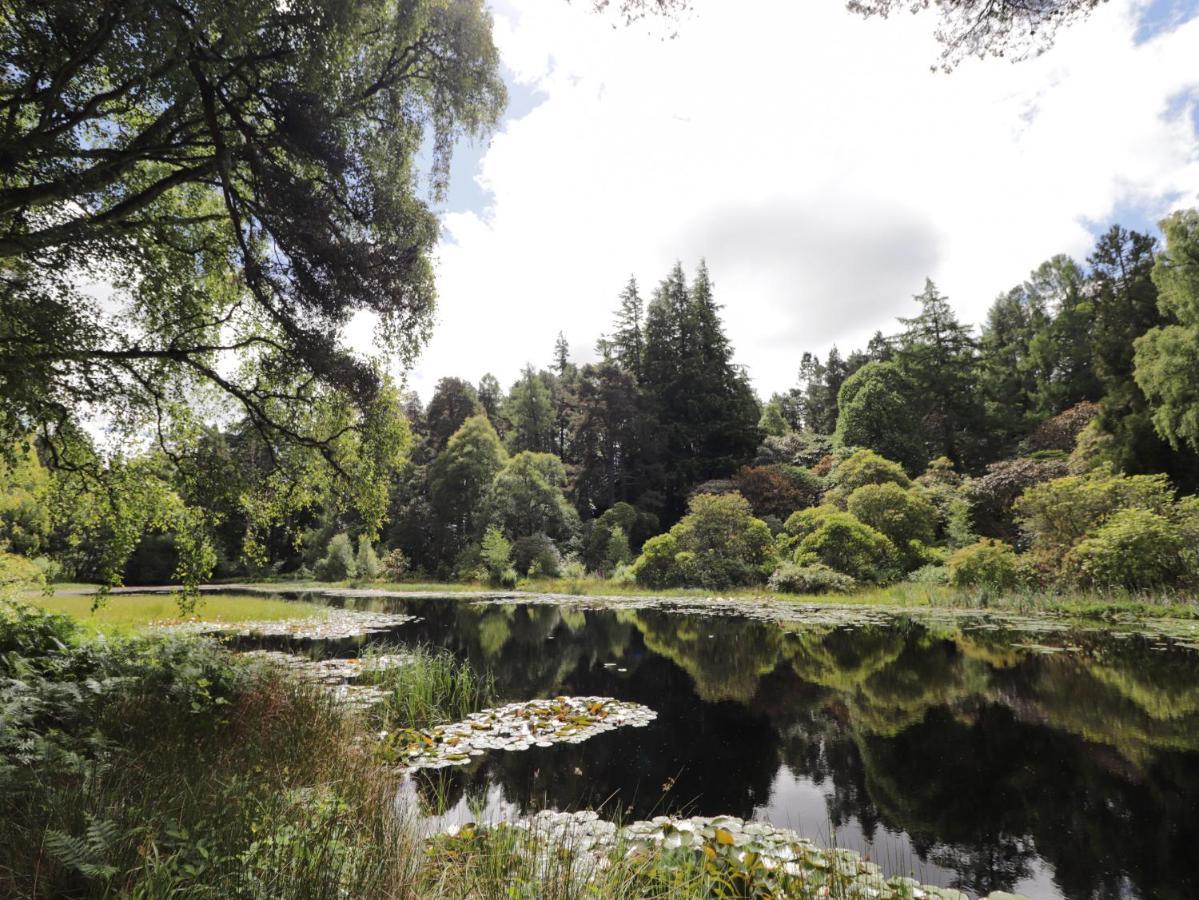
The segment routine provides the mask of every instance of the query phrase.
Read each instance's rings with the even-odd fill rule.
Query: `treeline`
[[[840,561],[832,550],[822,565],[855,581],[879,582],[945,563],[949,554],[982,536],[1026,549],[1036,540],[1019,522],[1018,499],[1029,487],[1066,476],[1161,474],[1184,495],[1199,487],[1199,214],[1187,211],[1165,220],[1166,250],[1150,236],[1114,227],[1101,237],[1084,265],[1058,255],[996,299],[979,331],[959,321],[946,297],[929,281],[892,334],[877,333],[860,351],[801,356],[796,387],[760,403],[724,332],[714,284],[703,262],[689,279],[679,264],[645,297],[634,279],[621,291],[611,331],[597,342],[599,362],[576,365],[561,334],[545,367],[528,366],[507,390],[490,374],[476,384],[450,376],[438,382],[427,406],[412,392],[387,401],[388,461],[361,450],[348,455],[376,474],[367,518],[360,502],[340,502],[337,477],[305,486],[302,464],[274,491],[275,451],[250,422],[228,429],[209,428],[185,444],[157,447],[122,465],[164,480],[183,510],[203,509],[208,561],[217,577],[290,573],[353,577],[515,578],[583,571],[659,584],[760,584],[782,567],[825,559],[819,552],[795,559],[800,544],[826,526],[842,534],[865,526],[870,564]],[[52,559],[71,578],[98,578],[112,528],[74,523],[60,508],[45,514],[52,479],[34,442],[4,470],[3,539],[11,550]],[[195,541],[170,515],[146,515],[121,527],[120,538],[141,527],[123,576],[132,582],[178,578],[182,560],[204,567]],[[885,478],[849,479],[865,449],[892,467]],[[722,575],[720,545],[752,547]],[[828,575],[826,589],[847,585]]]

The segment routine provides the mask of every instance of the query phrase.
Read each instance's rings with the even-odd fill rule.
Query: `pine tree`
[[[554,403],[544,373],[537,373],[530,364],[523,370],[521,378],[511,387],[504,409],[505,417],[512,425],[505,439],[510,453],[515,453],[527,450],[537,452],[553,452],[555,445]]]
[[[984,410],[978,391],[976,344],[968,328],[959,323],[948,302],[939,292],[931,280],[926,280],[925,290],[914,298],[921,306],[921,312],[913,318],[899,319],[905,330],[899,335],[895,358],[900,371],[914,389],[914,399],[921,404],[921,418],[930,457],[946,456],[959,468],[977,460],[976,445],[980,436],[984,435]]]
[[[617,311],[614,332],[609,342],[610,353],[620,367],[631,374],[637,381],[641,379],[645,347],[644,324],[644,309],[635,278],[631,277],[620,295],[620,304]]]
[[[571,365],[570,360],[569,346],[564,334],[561,330],[556,337],[554,348],[553,371],[560,377],[564,374]]]

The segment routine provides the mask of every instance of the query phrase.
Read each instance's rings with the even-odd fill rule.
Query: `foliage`
[[[484,505],[494,480],[507,458],[497,434],[486,416],[473,416],[450,438],[445,449],[434,459],[429,468],[429,496],[431,508],[441,531],[441,553],[443,558],[455,556],[471,539],[476,539],[483,526],[486,511]]]
[[[512,544],[512,553],[513,565],[517,573],[534,577],[559,577],[562,563],[561,555],[554,543],[546,534],[538,534],[519,536]]]
[[[506,436],[507,449],[514,453],[529,451],[537,453],[551,453],[554,449],[554,405],[545,373],[537,373],[532,366],[527,366],[518,381],[512,385],[503,409],[505,417],[512,425]]]
[[[819,562],[860,581],[883,582],[891,578],[898,559],[897,549],[887,537],[850,514],[831,506],[821,506],[797,512],[788,519],[779,540],[780,553],[792,552],[795,564],[804,565]]]
[[[787,465],[759,465],[750,467],[742,467],[733,479],[734,488],[751,503],[755,515],[759,517],[773,516],[783,520],[797,509],[818,504],[824,485],[822,480],[808,469]]]
[[[998,461],[988,465],[984,474],[972,480],[965,486],[964,493],[969,502],[974,525],[983,535],[1010,540],[1015,539],[1018,530],[1014,518],[1014,505],[1021,495],[1032,486],[1066,475],[1067,465],[1064,460],[1020,457]]]
[[[393,582],[398,582],[408,573],[410,566],[409,560],[401,548],[393,548],[380,562],[381,571],[386,580]]]
[[[770,532],[765,523],[753,517],[749,503],[738,494],[699,494],[691,499],[688,514],[666,534],[648,540],[631,570],[639,585],[661,587],[681,584],[709,588],[719,588],[763,583],[776,566],[777,561]]]
[[[1178,324],[1163,324],[1144,333],[1135,342],[1135,378],[1153,408],[1152,420],[1157,432],[1176,448],[1184,444],[1199,453],[1199,362],[1199,210],[1177,211],[1160,223],[1167,241],[1166,251],[1157,257],[1151,276],[1158,289],[1158,303],[1162,314]]]
[[[784,561],[769,578],[768,587],[773,591],[785,593],[808,595],[830,593],[847,593],[853,590],[856,584],[853,578],[837,571],[821,563],[798,565]]]
[[[381,707],[372,710],[372,715],[382,727],[389,729],[418,729],[458,721],[493,704],[497,698],[494,678],[486,673],[482,673],[460,660],[448,649],[429,646],[403,647],[402,651],[383,645],[371,646],[366,656],[367,671],[361,678],[362,683],[380,687],[385,693],[385,699]],[[372,669],[369,664],[373,658],[398,652],[403,652],[404,664]]]
[[[44,575],[41,569],[31,560],[19,555],[0,551],[0,600],[11,598],[18,593],[43,586]]]
[[[567,542],[575,536],[579,527],[578,515],[565,496],[566,472],[560,460],[552,454],[522,451],[509,459],[494,478],[486,502],[488,519],[512,538],[543,534],[558,542]]]
[[[344,533],[339,533],[332,538],[327,547],[326,555],[320,560],[315,568],[315,574],[318,579],[324,581],[340,581],[353,579],[359,574],[353,545],[348,535]]]
[[[509,579],[509,572],[512,572],[512,546],[501,530],[494,525],[488,527],[483,537],[481,547],[481,561],[488,581],[494,585],[501,585],[514,580],[514,575]]]
[[[1173,492],[1165,475],[1126,476],[1102,469],[1082,475],[1074,475],[1052,480],[1029,488],[1017,502],[1015,508],[1019,522],[1030,543],[1031,551],[1041,564],[1054,571],[1059,569],[1067,553],[1092,531],[1103,526],[1110,517],[1120,510],[1140,509],[1166,516],[1173,506]]]
[[[986,588],[999,591],[1012,590],[1020,581],[1020,568],[1016,554],[1009,544],[988,538],[984,538],[973,544],[959,549],[950,555],[946,563],[949,583],[958,588]]]
[[[373,545],[365,534],[364,534],[359,536],[357,552],[355,560],[356,577],[364,580],[371,581],[377,580],[382,571],[379,559]]]
[[[1195,558],[1196,546],[1186,541],[1178,525],[1165,516],[1145,508],[1131,507],[1116,511],[1099,527],[1070,550],[1063,562],[1063,568],[1067,576],[1084,587],[1106,589],[1148,590],[1198,578],[1199,574]]]
[[[868,484],[855,489],[849,496],[847,503],[848,511],[862,522],[886,536],[905,557],[919,559],[919,554],[914,554],[907,549],[913,544],[926,545],[934,542],[937,513],[931,502],[916,488],[904,489],[894,482],[879,484]]]
[[[894,362],[870,362],[848,377],[841,387],[838,397],[838,415],[834,440],[838,445],[846,447],[864,447],[900,462],[911,471],[921,470],[928,459],[921,434],[912,430],[912,414],[915,388]]]
[[[0,447],[0,552],[7,550],[18,554],[35,555],[43,547],[51,532],[52,520],[47,500],[50,489],[50,475],[39,459],[33,441],[22,441],[6,451]]]
[[[904,489],[910,488],[912,482],[902,467],[898,464],[869,449],[859,449],[835,464],[828,478],[833,487],[825,500],[842,505],[855,490],[866,485],[892,483]]]
[[[1099,405],[1090,401],[1083,401],[1073,405],[1044,421],[1029,435],[1025,443],[1030,452],[1053,450],[1071,452],[1076,446],[1080,433],[1099,413]]]

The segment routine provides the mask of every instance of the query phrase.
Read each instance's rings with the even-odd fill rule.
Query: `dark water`
[[[889,625],[798,627],[731,617],[684,615],[656,610],[580,611],[545,605],[476,605],[457,600],[348,600],[361,608],[409,612],[423,618],[376,640],[440,644],[494,674],[505,701],[566,694],[605,695],[646,704],[659,713],[649,728],[617,730],[578,744],[487,755],[470,767],[439,772],[438,787],[414,786],[425,799],[438,792],[458,819],[597,806],[635,819],[671,812],[759,818],[864,852],[888,869],[976,894],[1009,889],[1040,898],[1197,898],[1199,889],[1199,654],[1160,640],[1096,633],[1032,637],[999,629],[926,624],[901,618]],[[326,645],[326,655],[358,655],[360,640]],[[1060,653],[1016,645],[1033,641],[1069,648]]]

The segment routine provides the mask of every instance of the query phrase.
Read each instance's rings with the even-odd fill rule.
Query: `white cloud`
[[[927,16],[863,22],[836,3],[796,3],[783,0],[699,0],[672,40],[592,14],[586,2],[507,0],[496,12],[496,36],[504,61],[521,81],[545,93],[545,102],[498,133],[481,163],[480,182],[495,198],[489,210],[447,215],[438,268],[440,311],[434,339],[408,380],[427,397],[435,379],[451,373],[475,379],[488,370],[508,384],[526,360],[545,365],[559,329],[583,349],[608,327],[617,294],[631,272],[649,289],[680,258],[688,268],[707,256],[735,348],[763,394],[791,385],[802,350],[860,345],[877,328],[889,329],[928,275],[936,279],[967,321],[979,321],[993,297],[1054,252],[1085,255],[1092,241],[1086,223],[1107,221],[1117,207],[1145,208],[1153,214],[1199,202],[1199,143],[1192,114],[1176,97],[1199,87],[1199,18],[1135,47],[1136,11],[1131,0],[1112,0],[1085,23],[1062,34],[1054,51],[1026,63],[968,61],[950,76],[928,71],[937,54]]]

